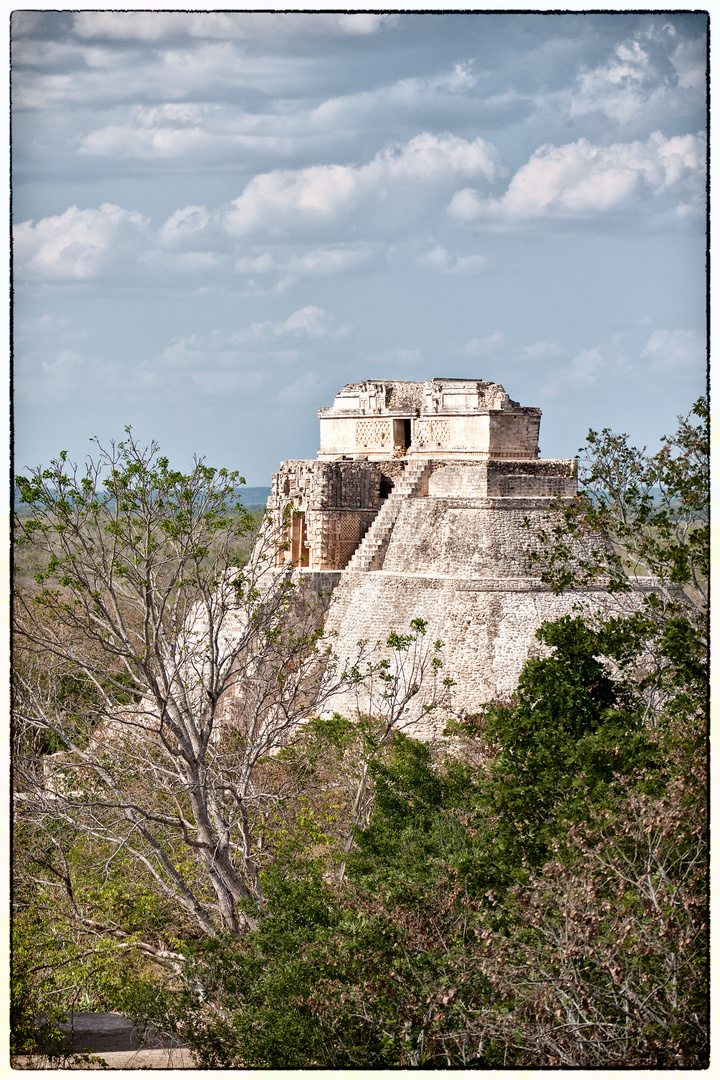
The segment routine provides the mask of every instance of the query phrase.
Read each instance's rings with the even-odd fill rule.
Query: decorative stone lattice
[[[340,520],[340,541],[351,541],[358,542],[360,535],[360,530],[361,520],[359,515],[352,515],[346,514]]]
[[[373,420],[360,420],[357,424],[357,441],[359,445],[367,447],[384,447],[391,445],[391,430],[389,421]]]
[[[419,420],[415,422],[415,440],[424,445],[434,445],[441,446],[449,441],[450,433],[448,421],[443,419]]]

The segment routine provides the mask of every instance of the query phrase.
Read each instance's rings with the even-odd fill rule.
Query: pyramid
[[[268,508],[284,537],[274,556],[278,568],[292,565],[304,599],[325,598],[325,632],[342,665],[354,663],[359,641],[384,642],[391,633],[406,633],[413,618],[426,621],[428,641],[442,640],[443,675],[453,679],[452,711],[472,714],[482,703],[511,695],[525,661],[543,650],[534,633],[543,621],[569,614],[606,610],[615,603],[601,587],[555,595],[531,572],[529,554],[540,547],[539,534],[553,516],[552,505],[577,495],[577,460],[538,458],[540,409],[518,405],[498,383],[478,380],[439,378],[423,382],[373,380],[343,386],[331,407],[320,409],[320,446],[316,461],[285,461],[273,478]],[[422,688],[414,705],[414,736],[430,739],[444,722],[440,713],[423,714],[428,688]],[[335,702],[335,710],[349,714],[369,704],[349,693]],[[577,556],[585,552],[583,541],[576,540]]]

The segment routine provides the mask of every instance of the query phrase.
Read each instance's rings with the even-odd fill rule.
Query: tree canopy
[[[16,521],[16,544],[35,564],[35,579],[20,575],[15,598],[14,723],[15,844],[13,1022],[16,1051],[32,1044],[40,1022],[70,1008],[116,1009],[183,1038],[206,1068],[706,1067],[707,1063],[707,410],[701,402],[652,457],[608,431],[589,434],[580,498],[556,507],[535,564],[547,586],[559,591],[601,582],[622,602],[609,614],[567,616],[537,632],[544,654],[526,663],[513,696],[450,722],[444,740],[419,743],[403,720],[423,680],[443,696],[442,644],[431,640],[421,619],[383,644],[392,660],[365,652],[341,672],[322,633],[322,611],[301,608],[288,572],[278,572],[269,554],[279,542],[267,523],[247,558],[251,521],[234,496],[239,477],[196,461],[189,473],[174,472],[155,446],[139,447],[130,434],[79,469],[61,457],[18,482],[25,508]],[[333,688],[367,681],[377,688],[369,714],[353,720],[322,708]],[[569,532],[590,538],[584,563],[570,562]]]

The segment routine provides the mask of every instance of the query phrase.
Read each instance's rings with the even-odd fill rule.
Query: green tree
[[[707,400],[700,398],[686,417],[679,417],[679,431],[661,439],[661,448],[654,456],[629,445],[626,434],[589,430],[586,447],[581,450],[578,498],[554,508],[561,519],[543,534],[544,549],[531,555],[531,563],[540,569],[543,581],[557,591],[602,580],[610,592],[622,593],[646,585],[648,574],[654,578],[654,590],[647,598],[653,610],[676,609],[679,595],[702,613],[706,610],[709,566],[709,416]],[[575,560],[567,539],[578,535],[591,541],[586,559]]]
[[[554,650],[550,656],[525,663],[512,703],[488,705],[483,718],[483,732],[492,752],[484,800],[495,820],[490,855],[500,881],[534,866],[541,866],[550,854],[552,841],[565,829],[567,821],[581,819],[590,805],[599,804],[619,776],[658,766],[658,752],[644,723],[644,703],[635,688],[616,674],[612,678],[601,658],[614,660],[618,666],[633,658],[637,640],[634,624],[615,617],[593,629],[583,618],[566,616],[553,623],[544,623],[537,634],[539,640]]]
[[[68,463],[66,455],[16,481],[24,508],[15,523],[15,545],[35,562],[35,581],[21,574],[15,593],[14,775],[16,832],[15,893],[19,942],[33,910],[42,914],[48,932],[66,940],[61,967],[100,996],[114,992],[110,957],[143,956],[175,977],[185,962],[184,942],[256,929],[268,913],[264,873],[277,862],[281,878],[307,847],[327,845],[323,801],[283,754],[339,687],[376,681],[363,754],[376,752],[403,717],[424,677],[436,677],[441,663],[421,624],[387,642],[391,661],[364,647],[351,671],[340,671],[322,634],[320,610],[299,602],[290,567],[277,571],[274,556],[281,541],[267,521],[248,561],[242,554],[255,524],[234,495],[242,478],[196,460],[188,473],[176,472],[155,445],[141,447],[129,433],[81,467]],[[357,817],[366,807],[363,762],[353,779]],[[342,805],[340,830],[347,838],[351,811]],[[38,981],[57,960],[38,966]]]

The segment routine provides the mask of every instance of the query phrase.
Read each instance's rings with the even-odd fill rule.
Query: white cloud
[[[34,33],[42,26],[42,12],[26,10],[22,11],[13,11],[10,18],[11,31],[13,39]]]
[[[588,394],[597,384],[602,374],[606,378],[611,369],[615,374],[623,368],[623,360],[617,354],[612,362],[606,360],[600,347],[593,347],[581,351],[572,358],[568,364],[547,370],[543,364],[543,371],[546,377],[540,392],[547,398],[564,396],[568,391]],[[545,359],[551,360],[556,354],[552,346],[546,353],[542,349],[533,357],[531,353],[529,358],[541,361]],[[541,347],[547,343],[536,343]]]
[[[158,163],[186,158],[195,165],[200,154],[203,161],[237,161],[239,155],[266,155],[272,158],[285,157],[308,135],[302,116],[295,115],[249,112],[230,103],[171,102],[153,106],[137,105],[129,107],[117,107],[109,111],[109,122],[78,137],[77,143],[79,155]],[[222,58],[218,57],[216,66],[227,67]]]
[[[571,116],[580,116],[599,110],[615,120],[628,121],[646,105],[650,92],[658,92],[655,78],[650,78],[652,71],[648,52],[636,41],[627,41],[617,46],[609,62],[579,76],[573,93],[569,111]]]
[[[594,348],[581,351],[571,362],[565,377],[572,388],[579,390],[587,389],[596,383],[604,367],[604,361],[599,348]]]
[[[526,345],[521,349],[521,353],[528,358],[537,360],[557,358],[563,354],[565,350],[561,346],[551,342],[540,341]]]
[[[226,214],[225,226],[233,235],[249,235],[260,232],[278,236],[287,231],[342,223],[362,209],[366,217],[387,230],[398,219],[404,224],[423,215],[444,192],[462,178],[474,177],[489,181],[494,177],[496,152],[493,146],[480,138],[470,142],[453,135],[438,136],[425,132],[402,146],[395,146],[378,154],[365,166],[320,165],[298,170],[277,170],[254,177]]]
[[[161,275],[166,284],[177,278],[176,283],[194,278],[206,279],[208,274],[218,275],[218,273],[228,269],[227,259],[223,254],[206,251],[168,251],[154,248],[142,253],[138,258],[138,267],[144,271],[144,277],[157,278]]]
[[[65,279],[86,280],[96,276],[124,258],[136,256],[147,235],[150,220],[140,214],[109,203],[103,203],[98,209],[80,209],[74,205],[62,214],[41,219],[35,226],[31,220],[21,223],[14,229],[14,256],[17,276],[51,280]]]
[[[349,247],[313,249],[300,254],[283,253],[279,254],[264,252],[254,255],[242,255],[236,259],[234,266],[236,273],[260,275],[273,273],[291,276],[293,281],[300,277],[341,273],[354,270],[364,265],[373,257],[374,249],[371,245],[363,245],[359,247]]]
[[[165,158],[176,158],[186,155],[206,153],[216,143],[212,135],[198,127],[180,127],[124,124],[126,125],[108,125],[90,132],[79,140],[79,153],[83,155],[111,157],[123,159],[136,158],[142,159]]]
[[[698,38],[681,40],[671,55],[670,59],[677,73],[679,86],[684,89],[699,91],[705,91],[707,71],[707,61],[706,42],[704,36]]]
[[[476,190],[465,188],[455,194],[448,207],[449,215],[460,223],[479,219],[511,223],[546,217],[577,218],[632,208],[665,209],[669,204],[677,211],[684,207],[702,208],[705,179],[705,138],[703,133],[666,138],[656,131],[644,142],[616,143],[609,146],[595,146],[585,138],[558,147],[550,144],[540,147],[514,175],[501,199],[483,198]]]
[[[120,374],[119,366],[101,353],[88,349],[81,351],[71,345],[59,347],[61,343],[74,341],[88,336],[86,332],[68,333],[65,319],[48,316],[19,325],[15,348],[15,390],[19,403],[50,403],[51,407],[59,400],[65,401],[80,390],[92,389],[99,394],[106,394],[115,390]],[[27,323],[35,324],[36,332],[32,333],[33,326]]]
[[[75,388],[81,379],[86,381],[90,375],[97,376],[98,372],[98,365],[89,364],[85,355],[71,349],[63,349],[55,356],[41,362],[41,376],[38,372],[44,383],[43,389],[46,394],[50,391],[59,394],[63,397],[71,390]]]
[[[164,386],[171,371],[174,391],[197,386],[203,394],[212,395],[243,389],[249,378],[253,384],[282,373],[282,378],[303,359],[309,342],[344,337],[351,328],[347,325],[335,326],[333,315],[320,307],[309,305],[291,312],[284,320],[256,322],[233,332],[216,329],[209,333],[176,336],[154,359],[140,363],[131,372],[135,386],[148,388]]]
[[[484,338],[474,337],[463,347],[463,353],[469,356],[483,357],[494,353],[505,344],[505,337],[502,331],[499,329]]]
[[[210,214],[205,206],[197,205],[190,205],[174,212],[165,222],[160,229],[159,238],[162,244],[173,247],[186,241],[197,242],[198,237],[206,232],[209,226],[216,218]]]
[[[434,270],[447,274],[470,274],[485,270],[488,261],[486,256],[480,255],[456,256],[450,254],[444,247],[439,246],[416,259],[416,264],[419,268]]]
[[[695,374],[705,366],[707,357],[706,342],[698,333],[691,331],[660,329],[652,334],[641,356],[648,359],[652,368],[658,372]]]
[[[703,107],[698,91],[704,90],[706,59],[704,35],[677,40],[677,32],[670,22],[659,28],[651,21],[635,37],[619,42],[607,60],[594,68],[580,72],[571,88],[561,91],[557,96],[565,105],[570,117],[582,117],[599,112],[619,124],[631,124],[638,120],[654,125],[674,110],[693,99],[697,106]]]
[[[302,337],[315,340],[329,336],[336,337],[344,337],[350,328],[345,325],[339,328],[333,327],[333,317],[324,309],[310,305],[294,312],[285,319],[274,323],[270,321],[256,323],[232,335],[232,342],[243,344],[252,343],[259,344],[272,341],[283,336]]]
[[[173,393],[199,392],[211,396],[238,391],[265,379],[268,374],[282,370],[298,361],[298,349],[241,348],[225,333],[215,331],[207,335],[192,335],[174,338],[155,359],[137,364],[131,372],[132,383],[141,390],[167,386],[170,372]]]
[[[74,17],[74,28],[79,37],[86,39],[100,38],[154,42],[169,38],[266,39],[284,39],[302,35],[369,35],[395,23],[396,16],[370,13],[344,14],[314,13],[310,15],[299,13],[223,12],[155,12],[89,11],[76,13]]]
[[[423,77],[405,78],[373,88],[331,97],[316,104],[314,95],[294,101],[292,108],[262,110],[241,108],[234,102],[203,102],[205,83],[220,68],[229,87],[234,82],[247,92],[248,84],[262,85],[267,82],[268,70],[255,69],[252,58],[236,54],[186,57],[180,67],[197,73],[200,62],[205,70],[205,82],[190,83],[188,71],[178,73],[184,79],[182,91],[197,97],[198,101],[147,106],[143,104],[113,108],[107,122],[82,134],[78,140],[79,154],[159,162],[194,157],[201,152],[206,160],[236,160],[239,154],[286,160],[299,148],[302,152],[311,142],[324,158],[338,139],[354,140],[353,134],[363,129],[374,133],[389,113],[421,117],[431,108],[435,113],[444,101],[456,108],[458,98],[468,94],[479,81],[470,62],[456,63],[451,69]],[[84,78],[88,64],[75,59],[79,78]],[[177,56],[168,54],[167,65],[178,64]],[[219,45],[210,45],[206,48],[216,51]]]

